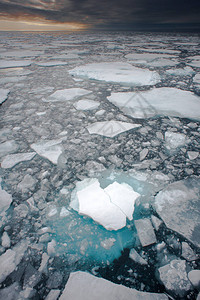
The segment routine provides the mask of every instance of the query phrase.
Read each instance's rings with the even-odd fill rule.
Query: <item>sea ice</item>
[[[60,300],[100,300],[105,299],[114,300],[119,299],[123,300],[128,299],[141,300],[139,299],[148,300],[166,300],[169,298],[163,294],[150,293],[146,292],[142,292],[120,285],[113,283],[102,278],[96,277],[86,272],[78,271],[77,272],[71,273],[64,290],[61,295]]]
[[[1,180],[0,183],[0,215],[4,213],[10,206],[10,205],[12,202],[12,196],[4,190],[3,191],[1,184]]]
[[[155,88],[147,91],[133,92],[127,92],[111,93],[111,96],[107,97],[107,99],[121,109],[126,114],[131,116],[135,118],[147,118],[160,115],[169,116],[188,118],[196,120],[200,120],[200,98],[191,92],[182,90],[175,88],[170,88],[165,87],[161,88]]]
[[[8,249],[5,253],[0,256],[0,267],[1,265],[0,272],[0,283],[1,283],[5,280],[8,275],[14,271],[22,259],[26,250],[27,250],[28,245],[26,241],[22,241],[16,245],[11,249]]]
[[[150,245],[157,242],[157,241],[153,227],[151,223],[150,219],[144,218],[146,219],[142,219],[136,220],[134,221],[136,228],[139,239],[143,247]]]
[[[0,89],[0,104],[1,104],[5,101],[7,100],[8,95],[10,91],[7,89]]]
[[[106,62],[104,63],[96,63],[88,64],[83,66],[77,67],[69,71],[70,74],[75,76],[92,79],[102,81],[110,82],[115,83],[119,83],[133,86],[150,85],[154,85],[160,82],[160,77],[158,73],[154,71],[144,70],[146,69],[137,68],[128,63],[118,62]]]
[[[173,58],[175,57],[169,54],[155,53],[131,53],[129,54],[128,54],[124,57],[128,59],[128,60],[135,61],[145,61],[143,62],[148,63],[161,58],[162,59]]]
[[[194,84],[200,84],[200,74],[196,74],[193,79]]]
[[[51,102],[66,101],[75,100],[83,96],[87,95],[91,93],[91,91],[85,89],[79,88],[70,88],[68,89],[58,90],[46,98],[41,99],[46,102]]]
[[[177,63],[177,60],[173,59],[159,58],[152,61],[148,62],[146,62],[145,65],[155,67],[166,67],[170,66],[169,67],[177,65],[178,61]]]
[[[148,264],[146,260],[141,257],[134,248],[132,248],[129,254],[129,258],[133,260],[133,261],[142,265],[146,265]]]
[[[87,128],[90,134],[97,134],[109,137],[114,137],[119,134],[126,131],[130,130],[134,128],[137,128],[141,126],[140,124],[135,124],[124,122],[112,120],[112,121],[97,122],[87,126]]]
[[[199,177],[193,177],[170,184],[156,195],[155,200],[155,208],[157,212],[160,217],[164,222],[168,228],[177,232],[186,238],[191,242],[198,247],[200,247],[200,237],[199,232],[200,216],[199,195],[198,197],[199,189]]]
[[[30,66],[32,63],[32,61],[23,61],[25,60],[20,61],[12,60],[14,61],[6,60],[0,60],[0,69],[11,68],[21,67]]]
[[[189,63],[189,65],[192,65],[190,66],[195,67],[200,68],[200,60],[195,60]]]
[[[104,189],[101,188],[98,179],[87,179],[80,182],[76,184],[76,189],[72,195],[71,202],[70,206],[79,212],[79,214],[89,216],[95,221],[103,226],[108,230],[118,230],[126,226],[126,217],[132,220],[132,217],[134,209],[134,205],[136,200],[140,195],[136,192],[128,185],[124,183],[122,184],[115,182],[111,184]]]
[[[187,276],[186,267],[186,261],[176,259],[178,260],[173,260],[168,264],[158,269],[160,279],[163,283],[166,289],[170,292],[180,297],[184,297],[188,291],[192,288],[191,284]]]
[[[4,157],[1,164],[1,167],[7,169],[7,168],[11,168],[17,164],[23,161],[27,161],[32,159],[36,154],[35,152],[31,152],[29,153],[21,153],[11,154]]]
[[[166,73],[170,75],[179,76],[186,76],[190,75],[190,76],[194,74],[195,72],[191,67],[187,66],[184,68],[178,68],[166,70]]]
[[[62,152],[63,149],[61,143],[62,143],[62,139],[57,139],[59,140],[52,140],[46,141],[46,140],[35,143],[31,145],[31,148],[37,152],[37,154],[49,160],[54,164],[57,164],[58,158]]]
[[[79,100],[79,101],[73,104],[76,109],[79,110],[92,110],[97,109],[100,104],[99,102],[88,99],[82,99],[84,100]]]
[[[193,286],[199,291],[200,291],[200,270],[196,269],[197,270],[193,270],[188,273],[188,277]]]
[[[41,67],[47,67],[60,66],[69,64],[67,62],[57,61],[50,61],[46,62],[35,62],[35,64]]]
[[[166,132],[165,133],[165,145],[167,150],[172,151],[177,149],[177,148],[182,146],[185,145],[186,141],[186,136],[184,134],[173,132],[168,131]]]

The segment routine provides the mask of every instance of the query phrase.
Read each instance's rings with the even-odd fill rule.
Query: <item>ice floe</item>
[[[26,61],[24,60],[20,61],[12,60],[14,61],[6,60],[0,60],[0,69],[11,68],[21,67],[30,66],[32,63],[32,61]]]
[[[36,154],[35,152],[32,152],[28,153],[21,153],[11,154],[4,157],[1,163],[1,167],[7,169],[7,168],[11,168],[17,164],[21,162],[31,160]]]
[[[174,58],[174,56],[169,54],[155,53],[130,53],[125,56],[125,58],[132,61],[136,61],[138,60],[146,62],[151,62],[157,59],[161,59],[159,58],[165,59],[170,58]]]
[[[71,273],[66,285],[59,299],[62,300],[98,300],[107,299],[111,300],[122,299],[132,299],[137,300],[141,299],[148,300],[166,300],[169,298],[164,294],[160,294],[144,292],[140,292],[134,289],[129,288],[122,285],[119,285],[106,280],[105,279],[96,277],[86,272],[78,271],[77,272]]]
[[[199,192],[199,183],[200,179],[197,177],[192,177],[171,184],[161,191],[158,194],[155,198],[155,208],[158,214],[165,223],[167,227],[177,232],[182,235],[199,248],[200,245],[199,225],[200,221],[200,210],[198,194]]]
[[[93,100],[87,99],[82,99],[84,100],[79,100],[79,101],[73,104],[76,109],[79,110],[93,110],[98,108],[100,104],[99,102]]]
[[[182,146],[186,144],[186,135],[180,133],[167,131],[166,133],[165,131],[165,146],[167,150],[172,151],[177,149],[177,148]]]
[[[90,134],[97,134],[109,137],[114,137],[121,133],[132,129],[137,128],[141,126],[140,124],[135,124],[124,122],[112,120],[112,121],[97,122],[87,126],[87,128]]]
[[[8,95],[10,91],[7,89],[0,89],[0,104],[1,104],[5,101],[7,100]]]
[[[68,88],[70,89],[66,89],[58,90],[46,98],[41,99],[45,102],[51,102],[66,101],[75,100],[91,93],[91,91],[85,89],[79,88]]]
[[[9,140],[7,141],[6,141],[0,144],[0,157],[2,157],[9,153],[12,153],[17,151],[19,147],[17,143],[13,140]]]
[[[98,223],[105,227],[108,230],[118,230],[126,226],[126,218],[132,221],[132,217],[134,209],[134,205],[136,200],[140,195],[136,192],[128,185],[124,183],[122,184],[115,182],[109,185],[104,189],[101,188],[98,179],[86,179],[81,182],[77,183],[76,188],[72,196],[70,205],[73,209],[78,211],[79,214],[88,216]]]
[[[160,81],[160,77],[158,73],[154,71],[151,71],[135,67],[128,63],[118,62],[106,62],[104,63],[95,63],[84,65],[79,67],[75,67],[75,68],[69,71],[70,74],[76,76],[84,78],[94,79],[94,80],[110,82],[115,83],[119,83],[127,85],[135,86],[148,85],[154,85]]]
[[[63,149],[61,143],[62,143],[62,139],[58,139],[56,140],[52,140],[46,141],[48,140],[41,141],[37,143],[33,143],[31,146],[31,148],[37,152],[37,154],[49,160],[54,164],[57,164],[58,158],[62,152]]]
[[[144,218],[146,219],[142,219],[136,220],[134,221],[136,228],[139,239],[142,245],[143,246],[147,246],[153,244],[157,242],[156,236],[152,225],[150,219]]]
[[[169,116],[173,116],[198,120],[200,120],[200,98],[191,92],[175,88],[161,87],[163,88],[155,88],[147,91],[133,92],[127,92],[111,93],[111,96],[107,97],[108,100],[123,110],[126,114],[136,118],[147,118],[160,115]]]
[[[196,74],[193,79],[193,82],[196,84],[200,84],[200,74]]]

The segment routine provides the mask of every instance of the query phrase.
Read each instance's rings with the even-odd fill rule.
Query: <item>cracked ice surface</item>
[[[165,87],[161,88],[155,88],[151,90],[138,92],[139,93],[128,92],[112,93],[111,96],[107,97],[108,100],[123,110],[126,114],[136,118],[145,118],[162,115],[167,116],[173,116],[192,119],[196,120],[200,120],[200,98],[191,92],[175,88],[170,88]]]
[[[76,189],[77,189],[71,200],[71,207],[78,211],[80,214],[88,216],[103,226],[108,230],[118,230],[126,226],[126,218],[132,221],[132,217],[134,209],[134,205],[136,200],[140,195],[136,192],[128,185],[124,183],[120,184],[116,182],[112,183],[104,189],[101,188],[98,179],[92,179],[83,181],[77,184]]]
[[[83,66],[77,67],[69,71],[70,74],[75,76],[92,79],[100,81],[112,82],[117,83],[126,84],[135,86],[148,85],[153,85],[160,82],[160,77],[158,73],[154,71],[151,71],[134,67],[130,63],[114,62],[110,63],[106,62],[104,63],[98,63],[88,64]]]
[[[97,122],[88,126],[87,127],[88,130],[90,134],[97,134],[109,137],[114,137],[119,134],[126,131],[130,130],[134,128],[137,128],[141,126],[140,124],[135,124],[124,122],[116,121],[112,120],[114,121]]]
[[[7,168],[11,168],[17,164],[21,162],[30,160],[37,154],[34,152],[30,152],[32,153],[20,153],[12,154],[5,156],[3,160],[2,159],[1,167],[7,169]]]

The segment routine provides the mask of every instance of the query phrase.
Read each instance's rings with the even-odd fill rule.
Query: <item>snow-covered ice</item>
[[[148,85],[154,85],[160,81],[160,77],[158,73],[154,71],[150,71],[146,69],[137,68],[128,63],[116,62],[94,63],[85,65],[78,67],[76,67],[68,72],[72,75],[84,78],[95,79],[93,80],[103,81],[115,83],[119,83],[127,85],[135,86]]]
[[[79,183],[77,183],[75,192],[72,197],[71,202],[71,207],[79,212],[79,214],[89,216],[95,221],[103,226],[108,230],[118,230],[126,226],[126,218],[132,221],[132,217],[134,209],[134,205],[136,200],[140,195],[136,192],[128,185],[124,183],[122,184],[115,182],[109,185],[104,189],[101,188],[98,179],[93,179],[87,180],[87,179]]]
[[[46,98],[41,99],[46,102],[50,102],[65,101],[75,100],[91,93],[91,91],[85,89],[79,88],[70,88],[68,89],[58,90]]]
[[[4,157],[1,163],[1,167],[7,169],[7,168],[11,168],[17,164],[21,162],[31,160],[36,154],[35,152],[32,152],[28,153],[21,153],[11,154]]]
[[[12,202],[12,195],[11,195],[4,190],[3,191],[1,184],[1,180],[0,183],[0,214],[4,213],[10,206]]]
[[[111,93],[111,96],[107,97],[108,100],[117,106],[128,115],[137,118],[147,118],[160,115],[169,116],[173,116],[177,117],[188,118],[196,120],[200,120],[200,98],[196,95],[189,91],[185,91],[177,88],[171,88],[164,87],[160,88],[155,88],[147,91],[133,92],[127,92]]]
[[[187,138],[186,140],[186,135],[180,133],[167,131],[166,133],[165,131],[165,146],[167,150],[172,151],[177,149],[177,148],[185,145]]]
[[[50,61],[46,62],[35,62],[35,64],[41,67],[48,67],[59,66],[63,66],[68,64],[67,62],[57,61]]]
[[[37,152],[37,154],[49,160],[54,164],[57,164],[58,158],[62,152],[63,149],[61,143],[62,143],[62,139],[58,139],[56,140],[52,140],[46,141],[48,140],[40,141],[41,142],[31,144],[31,148]]]
[[[8,95],[10,91],[7,89],[0,89],[0,104],[1,104],[5,101],[7,100]]]
[[[136,220],[134,221],[136,228],[139,239],[142,245],[143,246],[147,246],[153,244],[157,242],[156,236],[152,225],[150,219],[144,218],[146,219],[142,219]]]
[[[150,293],[146,292],[140,292],[134,289],[131,289],[122,285],[115,284],[102,278],[96,277],[86,272],[77,271],[77,272],[71,273],[67,283],[64,290],[61,295],[60,300],[98,300],[107,299],[111,300],[122,299],[132,299],[137,300],[141,299],[148,300],[166,300],[169,298],[163,294]]]
[[[191,75],[195,74],[195,72],[191,67],[187,66],[183,68],[177,68],[166,70],[166,73],[170,75],[179,76],[193,76]]]
[[[97,134],[113,138],[114,137],[123,132],[129,131],[129,130],[140,127],[142,125],[138,124],[134,124],[125,122],[117,121],[112,120],[112,121],[97,122],[88,126],[87,127],[88,130],[90,134]]]
[[[98,108],[100,104],[99,102],[93,100],[87,99],[82,99],[84,100],[79,100],[79,101],[73,104],[76,109],[79,110],[93,110]]]

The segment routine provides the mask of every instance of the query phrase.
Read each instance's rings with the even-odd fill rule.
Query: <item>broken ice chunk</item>
[[[187,276],[186,267],[186,261],[182,260],[175,259],[170,262],[170,264],[168,264],[158,269],[159,273],[160,279],[164,285],[167,290],[175,295],[175,296],[184,297],[186,294],[191,288],[192,287],[190,282]]]
[[[8,95],[10,91],[7,89],[0,89],[0,104],[1,104],[5,101],[7,100]]]
[[[0,182],[0,215],[4,213],[10,206],[10,205],[12,202],[12,196],[4,190],[2,189],[1,184]]]
[[[129,185],[125,184],[120,184],[116,182],[108,186],[104,189],[101,188],[98,179],[87,179],[78,183],[74,193],[72,193],[71,203],[70,206],[81,214],[91,217],[95,221],[103,226],[108,230],[118,230],[126,226],[126,216],[132,221],[132,216],[134,209],[134,204],[136,200],[140,195],[133,190]]]
[[[49,97],[41,99],[45,102],[50,102],[67,101],[74,100],[79,98],[83,96],[91,93],[91,91],[85,89],[79,88],[70,88],[68,89],[58,90],[49,96]]]
[[[172,151],[181,146],[185,145],[186,141],[186,136],[183,134],[167,131],[166,133],[165,131],[165,136],[166,148],[171,151]]]
[[[28,153],[20,153],[12,154],[5,156],[1,164],[1,167],[7,169],[7,168],[11,168],[17,164],[21,162],[31,160],[36,154],[35,152],[32,152]]]
[[[52,140],[46,141],[46,140],[35,143],[31,145],[31,148],[37,152],[38,154],[39,155],[50,160],[53,164],[57,164],[58,158],[62,152],[62,147],[61,142],[62,144],[62,139],[57,139],[59,140]]]
[[[139,239],[143,247],[146,246],[156,243],[157,241],[153,227],[150,220],[146,218],[145,219],[141,219],[137,220],[134,221],[136,228]]]
[[[137,263],[141,264],[142,265],[146,265],[148,264],[147,261],[142,258],[137,252],[134,248],[132,248],[129,254],[129,258],[130,258]]]
[[[134,124],[125,122],[117,121],[112,120],[112,121],[97,122],[87,126],[87,128],[90,134],[97,134],[109,137],[111,137],[111,138],[123,132],[130,130],[134,128],[137,128],[141,126],[140,124]]]
[[[0,272],[0,283],[2,283],[7,277],[10,273],[12,273],[20,262],[23,257],[25,252],[27,249],[28,245],[26,241],[22,241],[16,245],[11,249],[8,249],[5,253],[0,256],[0,267],[1,265]]]

